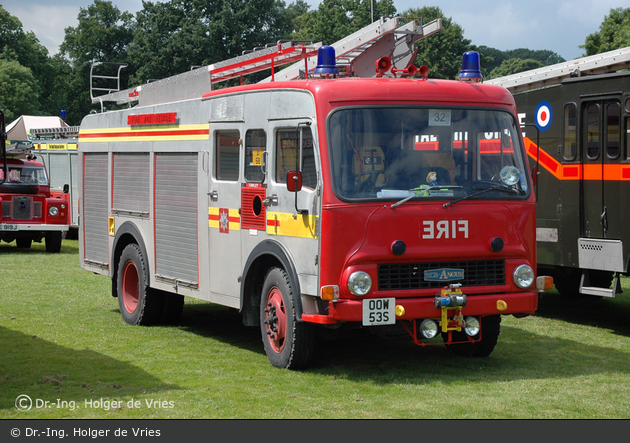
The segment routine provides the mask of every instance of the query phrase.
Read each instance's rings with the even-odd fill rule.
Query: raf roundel
[[[551,106],[547,101],[541,101],[538,105],[536,109],[535,115],[536,121],[536,125],[540,131],[546,131],[550,126],[552,119],[553,115],[552,111]]]

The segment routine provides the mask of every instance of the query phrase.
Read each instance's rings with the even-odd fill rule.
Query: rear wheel
[[[30,248],[32,243],[32,239],[30,238],[17,238],[16,240],[16,244],[18,248],[21,248],[26,249]]]
[[[452,342],[464,342],[462,343],[454,343],[445,345],[448,350],[458,355],[470,357],[486,357],[490,355],[496,346],[500,332],[501,315],[489,315],[481,318],[481,340],[473,343],[467,341],[468,337],[464,331],[452,331]],[[443,333],[442,335],[445,342],[448,340],[448,333]],[[474,340],[479,337],[473,337]]]
[[[60,252],[62,244],[63,234],[60,230],[59,232],[49,232],[45,234],[45,243],[46,251],[50,253],[56,253]]]
[[[261,296],[260,321],[262,338],[266,354],[271,364],[277,368],[300,369],[307,365],[312,355],[314,347],[314,334],[310,324],[297,321],[294,304],[294,297],[293,286],[289,277],[285,271],[279,268],[272,268],[266,275]]]
[[[129,244],[123,251],[120,257],[116,278],[117,290],[120,311],[124,321],[133,325],[151,325],[157,323],[161,316],[163,305],[163,294],[148,287],[148,267],[144,256],[137,244]]]
[[[567,297],[579,295],[579,290],[581,274],[581,270],[574,268],[559,268],[553,273],[554,283],[556,289],[560,295]]]
[[[163,292],[163,305],[162,312],[160,320],[161,323],[165,323],[167,324],[177,322],[180,318],[183,311],[184,302],[184,298],[182,295],[173,293]]]

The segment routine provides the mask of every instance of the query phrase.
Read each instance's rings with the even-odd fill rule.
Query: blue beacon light
[[[318,56],[317,65],[314,71],[315,74],[331,74],[338,75],[339,73],[335,63],[336,59],[335,51],[334,47],[330,46],[323,46],[318,49]]]
[[[474,51],[468,51],[463,54],[462,65],[462,69],[458,77],[459,80],[482,81],[483,77],[480,70],[480,60],[479,53]]]

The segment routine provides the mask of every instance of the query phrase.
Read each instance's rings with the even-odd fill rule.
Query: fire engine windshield
[[[510,113],[499,110],[431,108],[374,107],[370,108],[344,108],[333,113],[329,119],[329,145],[335,192],[341,199],[385,199],[396,200],[408,197],[422,199],[457,199],[461,198],[506,199],[522,198],[528,194],[529,185],[526,162],[522,154],[518,127]]]
[[[48,185],[48,181],[44,167],[32,167],[12,165],[7,165],[7,174],[6,183],[21,183],[25,184]],[[0,180],[5,180],[5,170],[0,167]]]

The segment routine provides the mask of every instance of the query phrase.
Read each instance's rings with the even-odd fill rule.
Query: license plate
[[[18,231],[18,225],[14,224],[6,224],[2,223],[1,225],[0,223],[0,231]]]
[[[388,325],[395,324],[395,298],[385,298],[383,299],[369,299],[363,300],[363,318],[362,325],[367,326]]]

